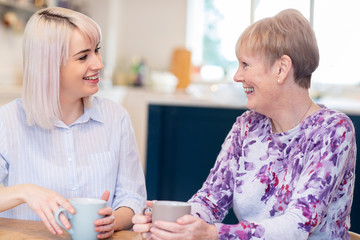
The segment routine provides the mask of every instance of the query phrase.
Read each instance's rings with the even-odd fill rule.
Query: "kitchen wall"
[[[103,60],[106,66],[109,67],[107,74],[111,77],[112,72],[112,68],[119,68],[122,64],[127,64],[135,57],[143,58],[150,68],[160,70],[168,70],[173,49],[177,47],[185,46],[186,16],[187,4],[187,0],[79,0],[74,1],[80,6],[81,10],[91,16],[102,27],[103,37],[102,50]],[[5,28],[3,24],[0,24],[0,85],[17,84],[21,81],[21,48],[22,34]]]

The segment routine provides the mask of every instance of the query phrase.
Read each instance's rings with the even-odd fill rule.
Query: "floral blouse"
[[[350,225],[350,213],[353,196],[356,154],[355,131],[351,120],[343,113],[323,107],[294,128],[284,133],[273,133],[270,119],[265,116],[253,111],[248,111],[238,118],[227,137],[215,164],[202,188],[188,201],[192,204],[192,213],[210,223],[215,223],[220,239],[274,239],[278,240],[325,239],[350,239],[348,232]],[[239,221],[238,225],[229,225],[220,223],[232,206]]]

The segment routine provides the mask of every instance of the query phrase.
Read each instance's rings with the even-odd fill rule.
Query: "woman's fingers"
[[[113,230],[109,232],[103,232],[98,234],[97,237],[99,239],[104,239],[108,238],[112,236],[114,232],[114,230]]]
[[[71,225],[68,219],[65,215],[66,214],[62,213],[60,215],[59,213],[59,218],[60,222],[64,225],[66,229],[70,229]]]
[[[48,229],[49,231],[55,235],[56,233],[57,235],[57,231],[55,229],[50,223],[45,215],[41,210],[40,212],[36,212],[37,214],[40,218],[44,224]]]
[[[157,200],[149,201],[148,200],[145,202],[147,207],[152,207],[154,202]]]
[[[59,195],[57,198],[58,207],[61,206],[66,209],[69,213],[74,214],[77,212],[75,210],[68,200]]]
[[[150,215],[145,215],[137,214],[133,216],[132,220],[133,224],[139,224],[150,223],[152,219],[152,216]]]
[[[141,236],[143,240],[150,240],[152,235],[150,232],[143,232],[145,233],[141,233]]]
[[[144,215],[140,215],[138,214],[133,217],[133,224],[134,222],[133,229],[134,231],[142,233],[147,232],[149,232],[152,225],[151,220],[151,216]]]
[[[106,207],[104,208],[99,210],[99,215],[109,216],[113,214],[113,211],[111,207]]]
[[[115,220],[115,217],[112,215],[109,216],[95,220],[94,225],[97,226],[102,226],[106,225],[113,224]]]
[[[108,201],[108,200],[110,196],[110,191],[106,190],[103,194],[101,198],[103,200]]]

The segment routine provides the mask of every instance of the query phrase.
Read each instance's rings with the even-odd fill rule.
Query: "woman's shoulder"
[[[26,124],[26,117],[24,109],[23,108],[22,101],[20,98],[12,101],[4,105],[0,106],[0,123],[3,127],[8,128],[11,126],[18,126]]]
[[[22,103],[22,99],[19,98],[12,101],[1,106],[0,107],[0,117],[4,117],[6,115],[12,115],[20,113],[24,113],[24,111]]]
[[[327,108],[327,107],[321,105],[321,109],[310,117],[309,120],[309,124],[313,126],[318,126],[320,125],[326,128],[335,128],[344,127],[351,131],[354,129],[353,123],[352,122],[350,118],[344,113],[340,111]]]
[[[125,108],[119,103],[117,103],[109,99],[101,97],[95,96],[94,96],[92,100],[92,104],[93,108],[100,112],[104,117],[112,119],[117,118],[127,117],[129,115],[128,114]]]
[[[241,124],[256,125],[262,123],[268,119],[266,116],[256,112],[257,111],[252,110],[248,110],[243,113],[243,114],[238,117],[237,116],[236,123],[234,124],[238,124],[243,125]]]

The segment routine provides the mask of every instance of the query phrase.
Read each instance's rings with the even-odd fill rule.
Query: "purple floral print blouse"
[[[192,205],[192,214],[197,216],[210,223],[215,223],[220,239],[274,239],[278,240],[325,239],[350,239],[348,232],[350,225],[350,213],[353,196],[356,154],[355,131],[351,120],[343,113],[323,107],[292,129],[283,133],[273,133],[269,118],[253,111],[248,111],[238,118],[225,140],[216,162],[203,186],[189,201]],[[229,225],[221,223],[231,206],[240,222],[234,225]]]

